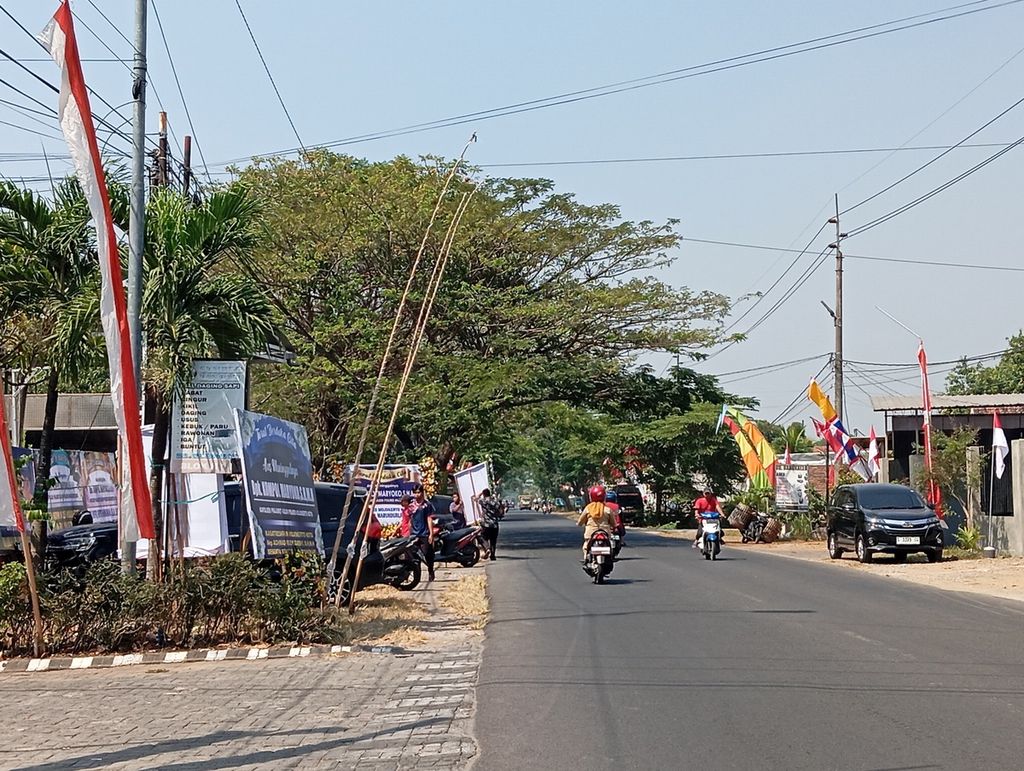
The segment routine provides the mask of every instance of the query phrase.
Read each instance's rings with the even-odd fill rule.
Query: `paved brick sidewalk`
[[[476,750],[471,731],[482,635],[448,618],[436,617],[425,643],[409,656],[354,654],[332,657],[126,667],[118,669],[9,674],[0,679],[0,700],[11,717],[0,751],[0,768],[45,771],[60,769],[217,769],[256,768],[465,769]],[[439,571],[439,585],[468,571]]]

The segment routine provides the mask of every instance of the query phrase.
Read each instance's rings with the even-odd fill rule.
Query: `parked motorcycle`
[[[745,524],[737,525],[743,543],[770,543],[776,540],[781,532],[781,521],[766,514],[759,512],[755,513],[751,512],[750,516],[742,518]]]
[[[603,584],[606,576],[612,573],[614,562],[612,535],[603,530],[598,530],[591,537],[587,543],[586,556],[583,562],[583,568],[586,573],[591,576],[595,584]]]
[[[721,524],[719,514],[708,512],[703,517],[700,550],[706,560],[716,561],[721,550],[722,539]]]
[[[421,564],[424,560],[416,538],[411,536],[383,541],[378,548],[372,549],[366,546],[359,583],[360,590],[370,586],[383,583],[402,591],[412,590],[419,584],[421,577]],[[352,558],[348,573],[340,583],[341,599],[342,604],[347,602],[355,576],[358,558],[355,548],[361,548],[362,540],[358,539],[349,544],[348,550]],[[339,563],[339,575],[343,568],[343,563]]]
[[[480,527],[472,526],[458,529],[454,529],[454,521],[449,518],[439,518],[434,531],[434,556],[435,562],[453,562],[464,567],[472,567],[480,560],[482,549],[482,532]]]

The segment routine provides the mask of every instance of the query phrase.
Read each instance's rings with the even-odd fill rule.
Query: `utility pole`
[[[147,65],[146,61],[148,0],[135,0],[135,43],[132,92],[133,100],[133,142],[131,180],[131,199],[129,229],[129,244],[127,310],[133,365],[139,390],[135,395],[136,409],[141,409],[142,360],[141,309],[142,287],[142,267],[145,237],[145,176],[146,172],[145,123]],[[133,573],[135,569],[136,543],[121,538],[122,568],[125,572]]]
[[[187,198],[190,192],[191,172],[191,151],[192,137],[186,134],[184,138],[183,157],[183,192]]]
[[[840,216],[838,200],[838,194],[835,194],[835,216],[827,221],[835,224],[836,239],[834,244],[829,245],[835,249],[836,267],[836,290],[834,319],[835,333],[834,368],[834,406],[841,422],[843,418],[843,395],[844,391],[843,378],[843,257],[841,249],[841,239],[847,235],[840,230]]]

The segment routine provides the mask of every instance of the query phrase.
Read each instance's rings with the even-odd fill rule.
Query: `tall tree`
[[[233,269],[233,261],[251,251],[260,240],[260,203],[238,186],[217,191],[198,204],[175,191],[166,188],[154,191],[146,210],[146,249],[144,259],[142,306],[142,324],[146,347],[145,388],[157,411],[153,429],[153,470],[149,481],[154,513],[158,518],[162,509],[163,464],[174,397],[188,385],[193,360],[206,357],[245,358],[262,349],[273,332],[273,310],[262,288]],[[156,521],[156,531],[160,532],[162,521]]]
[[[440,469],[460,451],[474,453],[500,442],[494,433],[507,430],[506,415],[544,403],[588,404],[599,400],[640,351],[697,349],[717,339],[727,300],[714,293],[673,288],[649,276],[670,262],[668,252],[680,242],[673,223],[629,222],[614,205],[588,205],[555,190],[549,180],[487,179],[480,185],[463,220],[396,430],[396,451],[414,457],[432,451]],[[369,162],[324,152],[311,154],[305,162],[263,161],[241,172],[241,180],[266,201],[268,230],[273,234],[247,266],[253,277],[269,286],[290,338],[308,367],[268,372],[256,384],[272,410],[308,425],[316,454],[349,456],[404,284],[450,164],[437,159]],[[442,203],[438,224],[427,243],[426,264],[429,270],[466,183],[459,182]],[[402,322],[403,341],[423,300],[422,282],[413,287],[410,318]],[[392,394],[405,351],[400,349],[387,379],[385,398]]]
[[[989,366],[979,363],[972,363],[965,358],[948,374],[946,381],[947,393],[957,395],[973,394],[1024,393],[1024,332],[1020,332],[1009,339],[1007,351],[996,364]]]
[[[8,181],[0,181],[0,315],[15,322],[9,328],[17,336],[20,328],[23,344],[34,348],[33,363],[47,368],[45,412],[39,446],[40,457],[35,506],[45,510],[48,475],[52,450],[59,393],[62,382],[74,379],[98,359],[101,350],[98,326],[81,323],[81,319],[94,316],[98,309],[99,293],[99,273],[89,212],[77,180],[66,177],[55,186],[51,200]]]

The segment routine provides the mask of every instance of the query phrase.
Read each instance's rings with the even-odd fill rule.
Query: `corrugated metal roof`
[[[61,394],[58,399],[58,404],[55,430],[116,430],[116,423],[110,394]],[[41,431],[45,410],[46,394],[29,394],[26,399],[24,431]],[[12,410],[11,396],[7,396],[6,403],[8,411]]]
[[[1014,407],[1024,411],[1024,394],[991,394],[987,395],[932,395],[932,406],[934,410],[949,409],[958,409],[970,412],[977,411],[981,412]],[[920,395],[880,395],[871,397],[872,409],[877,412],[897,412],[901,411],[922,412],[922,400]]]

